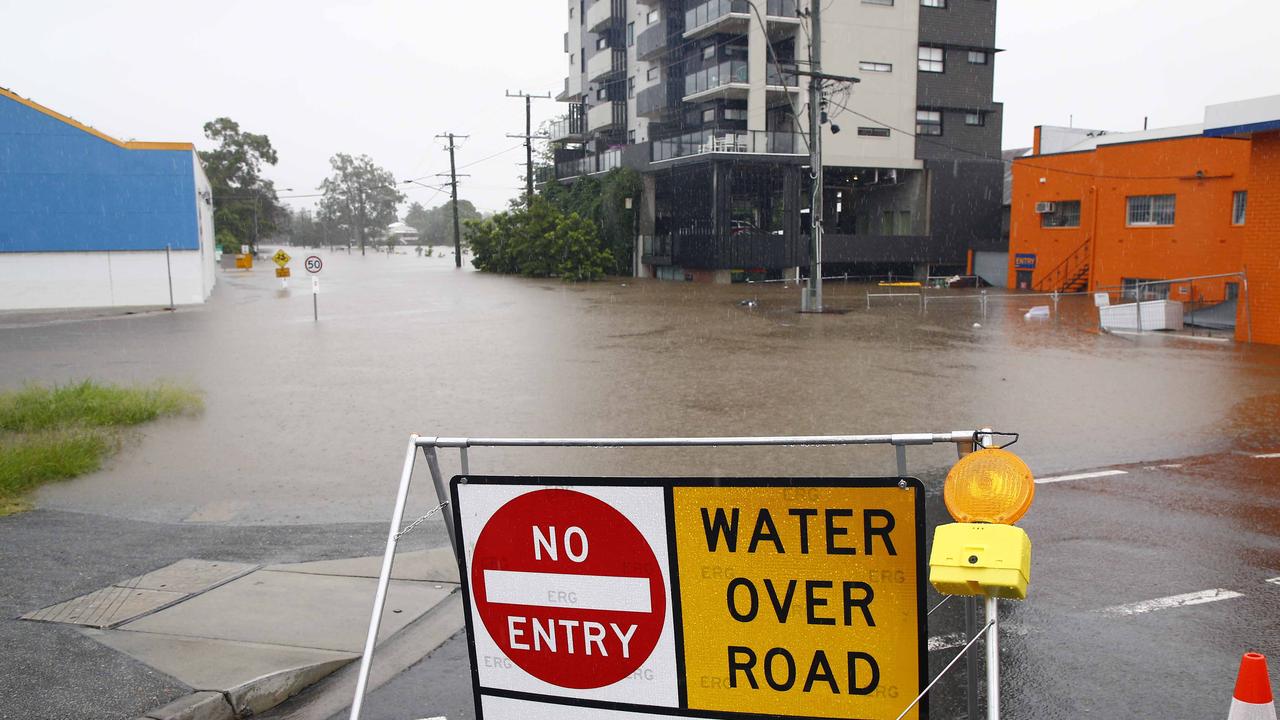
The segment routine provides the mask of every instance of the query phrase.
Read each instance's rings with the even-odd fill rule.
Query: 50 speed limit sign
[[[319,256],[312,255],[307,257],[304,263],[304,266],[308,273],[317,274],[322,270],[323,262]]]

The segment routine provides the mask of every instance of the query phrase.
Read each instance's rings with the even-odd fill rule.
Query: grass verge
[[[58,386],[30,385],[19,391],[0,393],[0,516],[30,508],[24,496],[43,483],[73,478],[99,469],[104,460],[119,449],[126,429],[165,416],[196,413],[204,406],[199,392],[168,384],[128,387],[85,382]]]

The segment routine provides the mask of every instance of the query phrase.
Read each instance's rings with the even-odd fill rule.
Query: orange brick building
[[[1241,272],[1248,225],[1244,212],[1250,183],[1250,139],[1233,137],[1206,137],[1200,125],[1128,133],[1038,126],[1032,155],[1014,160],[1010,225],[1009,287],[1045,292],[1111,290],[1115,292],[1136,282]],[[1172,299],[1204,306],[1239,297],[1242,287],[1238,277],[1152,287]]]
[[[1249,173],[1248,216],[1243,235],[1242,264],[1248,275],[1248,311],[1252,318],[1252,341],[1280,345],[1280,95],[1207,107],[1205,117],[1205,134],[1214,137],[1249,138],[1251,142]],[[1236,337],[1243,340],[1244,326],[1238,323]]]

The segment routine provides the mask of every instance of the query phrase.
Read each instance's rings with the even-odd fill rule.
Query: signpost
[[[312,274],[313,308],[313,320],[318,322],[318,303],[317,299],[319,290],[319,282],[318,273],[320,273],[323,267],[323,261],[319,256],[311,255],[306,258],[304,262],[304,267],[308,273]]]
[[[924,490],[912,478],[828,479],[742,479],[528,478],[461,475],[450,484],[451,502],[462,572],[477,714],[485,720],[680,717],[731,717],[739,713],[812,718],[894,719],[927,682],[924,618]],[[917,707],[907,717],[924,717]]]

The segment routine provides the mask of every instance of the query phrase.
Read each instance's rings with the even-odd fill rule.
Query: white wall
[[[192,158],[195,176],[197,223],[202,275],[201,302],[209,297],[216,282],[215,237],[211,186],[203,169],[198,156],[193,152]],[[175,301],[178,291],[175,286]]]
[[[915,132],[917,54],[919,31],[919,2],[908,0],[889,6],[851,1],[824,4],[822,16],[822,62],[824,71],[860,77],[861,82],[853,86],[845,104],[850,108],[893,127]],[[828,125],[823,132],[824,163],[829,166],[919,168],[923,166],[915,157],[914,136],[892,130],[889,138],[859,137],[858,126],[878,126],[875,122],[833,106],[828,109],[842,132],[833,135]],[[893,72],[881,73],[859,71],[860,61],[890,63]],[[808,49],[802,35],[796,54],[807,58]]]
[[[164,250],[131,252],[0,253],[0,310],[94,307],[165,306],[169,305],[169,278]],[[208,297],[213,265],[212,243],[207,251],[172,251],[171,258],[174,303],[179,304],[200,304]]]

